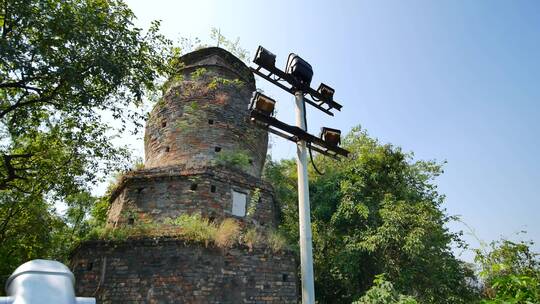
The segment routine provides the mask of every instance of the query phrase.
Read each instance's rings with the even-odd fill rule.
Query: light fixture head
[[[275,67],[276,57],[276,55],[275,55],[263,47],[259,46],[255,55],[253,62],[262,67],[268,70]]]
[[[335,90],[329,86],[323,83],[322,82],[317,90],[317,91],[321,96],[324,102],[325,101],[331,101],[333,100],[333,96],[335,92]]]
[[[259,92],[256,92],[253,97],[251,103],[250,108],[251,110],[255,110],[267,116],[273,116],[276,101],[269,97]]]
[[[337,146],[341,143],[341,131],[337,129],[327,128],[328,127],[323,127],[321,131],[321,139],[326,143],[329,145],[336,147]]]
[[[304,60],[299,56],[293,53],[291,53],[288,58],[287,63],[286,69],[286,73],[291,75],[299,82],[309,87],[313,76],[313,70],[310,64]]]

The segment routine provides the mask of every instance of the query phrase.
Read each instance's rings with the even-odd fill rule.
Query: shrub
[[[175,225],[181,228],[180,235],[187,240],[197,242],[204,242],[206,247],[207,245],[216,238],[217,227],[206,218],[202,218],[200,214],[196,213],[191,215],[183,214],[177,218],[171,220],[167,220],[166,223]]]
[[[197,213],[192,215],[184,214],[176,218],[169,218],[160,223],[154,222],[147,220],[140,220],[135,225],[121,226],[115,228],[107,227],[103,225],[95,227],[86,234],[86,239],[93,240],[109,240],[122,241],[130,238],[170,236],[193,242],[204,243],[207,248],[212,242],[215,246],[226,249],[230,248],[239,243],[242,243],[248,247],[250,252],[257,246],[264,243],[275,253],[282,251],[288,247],[286,239],[280,232],[272,230],[265,234],[253,227],[242,230],[238,221],[231,218],[224,219],[218,226]]]
[[[95,227],[86,235],[86,239],[118,240],[125,240],[131,237],[138,237],[151,235],[154,236],[162,234],[161,226],[159,224],[149,221],[142,221],[132,226],[122,226],[114,228],[110,227],[100,226]]]
[[[384,279],[384,275],[377,275],[374,280],[374,284],[366,293],[366,294],[352,304],[419,304],[413,297],[400,294],[396,291],[392,283]]]
[[[207,71],[205,68],[197,68],[195,71],[190,74],[192,80],[198,80],[206,75]]]
[[[249,157],[246,151],[240,150],[242,151],[224,151],[218,154],[215,161],[217,164],[225,166],[230,166],[238,168],[242,170],[248,169],[250,165],[249,161]]]
[[[217,246],[221,248],[231,248],[234,244],[238,242],[240,233],[240,226],[236,220],[230,218],[226,218],[228,219],[223,220],[217,229],[215,236],[214,241]]]
[[[484,248],[476,250],[476,262],[480,264],[481,270],[479,274],[483,281],[484,285],[483,293],[486,298],[480,303],[540,303],[540,255],[532,251],[533,242],[514,242],[507,240],[492,242],[489,247],[483,246]]]
[[[114,228],[106,227],[100,226],[102,227],[95,227],[87,234],[86,239],[90,239],[113,240],[126,240],[130,236],[130,232],[131,228],[127,227],[122,227]]]
[[[249,251],[252,251],[254,247],[261,243],[263,240],[263,236],[262,234],[258,232],[256,228],[250,228],[245,231],[243,238],[243,241],[248,248],[249,248]]]
[[[268,247],[269,246],[271,250],[275,253],[282,251],[287,248],[287,241],[285,237],[279,232],[274,230],[270,230],[267,236]]]

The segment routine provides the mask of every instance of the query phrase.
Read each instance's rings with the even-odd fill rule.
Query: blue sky
[[[480,239],[489,241],[503,237],[513,238],[514,233],[524,229],[529,233],[523,237],[540,243],[540,165],[538,160],[540,139],[540,1],[421,1],[205,1],[127,0],[138,18],[137,25],[146,28],[151,20],[162,19],[162,32],[172,40],[182,37],[208,39],[211,27],[220,28],[222,34],[229,38],[240,37],[242,46],[253,53],[260,43],[278,56],[278,66],[284,66],[288,52],[296,52],[314,66],[313,87],[322,81],[336,88],[335,98],[345,107],[333,118],[313,110],[307,111],[310,130],[315,133],[323,124],[347,131],[358,124],[383,143],[391,143],[414,153],[417,159],[446,160],[445,174],[436,181],[441,192],[447,195],[445,206],[449,214],[461,215],[463,221],[473,228]],[[278,101],[278,118],[290,123],[294,121],[293,98],[259,80],[261,87]],[[273,158],[293,158],[295,150],[293,144],[274,138],[272,146]],[[448,227],[453,230],[466,229],[461,223],[453,223]],[[142,152],[142,141],[129,139],[138,150]],[[474,248],[479,243],[471,236],[465,237]]]

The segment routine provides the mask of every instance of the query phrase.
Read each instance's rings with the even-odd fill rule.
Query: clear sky
[[[138,18],[137,25],[146,28],[151,20],[162,19],[162,32],[172,39],[186,37],[208,39],[211,27],[220,28],[222,34],[229,38],[240,37],[242,46],[254,53],[258,45],[263,45],[278,56],[277,66],[284,66],[288,52],[296,52],[314,66],[313,87],[322,81],[336,88],[335,98],[345,107],[333,118],[312,110],[307,112],[310,130],[315,133],[324,125],[347,131],[358,124],[383,143],[391,143],[414,153],[417,159],[448,160],[444,175],[437,180],[441,192],[447,195],[445,206],[449,214],[458,215],[485,241],[508,237],[521,230],[529,231],[525,238],[540,242],[540,167],[538,150],[540,141],[540,1],[359,1],[222,1],[127,0]],[[290,123],[294,121],[293,98],[259,80],[262,88],[278,100],[278,117]],[[295,150],[291,143],[274,138],[272,148],[273,158],[293,158]],[[453,230],[466,229],[462,223],[452,223],[449,227]],[[142,152],[142,141],[129,140]],[[465,236],[473,247],[479,246],[473,237]]]

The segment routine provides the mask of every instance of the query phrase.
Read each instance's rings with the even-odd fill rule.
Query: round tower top
[[[182,68],[168,80],[163,96],[151,112],[146,128],[145,137],[145,168],[179,166],[186,169],[208,167],[217,165],[241,170],[255,177],[260,177],[266,156],[268,141],[267,132],[252,125],[249,120],[248,108],[252,94],[256,90],[254,77],[249,68],[239,59],[226,50],[216,47],[211,47],[192,52],[181,57]]]
[[[247,65],[241,60],[226,50],[218,47],[210,47],[206,48],[203,48],[186,54],[180,57],[180,61],[185,65],[181,70],[194,70],[201,67],[208,66],[218,66],[227,69],[237,75],[238,78],[247,83],[253,85],[253,91],[255,88],[255,80],[253,74]]]

